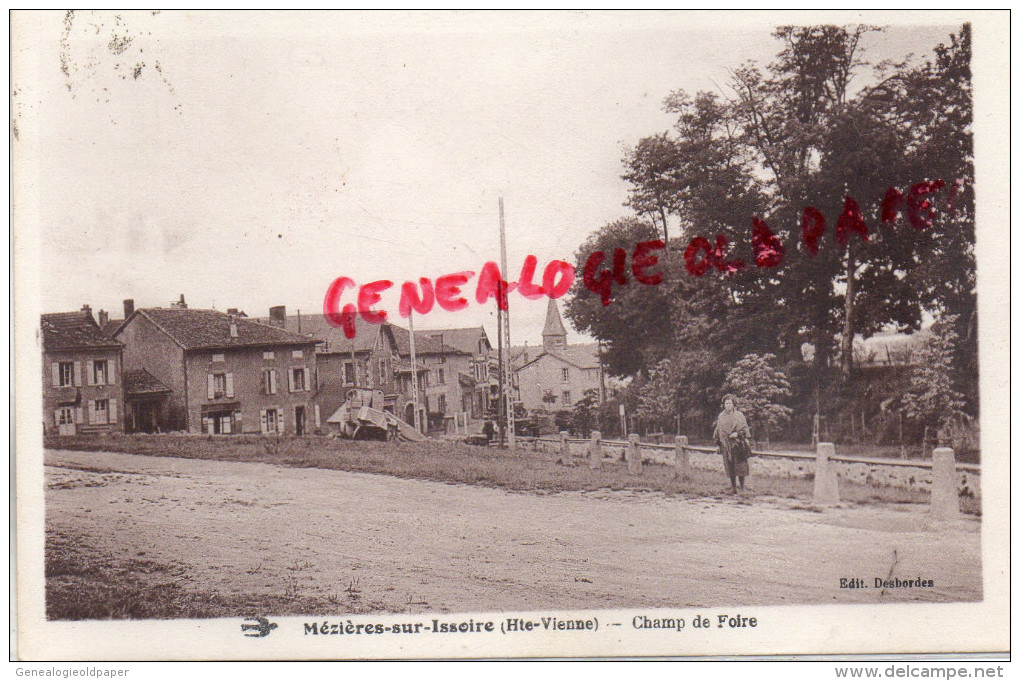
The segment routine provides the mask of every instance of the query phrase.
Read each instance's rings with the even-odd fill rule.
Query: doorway
[[[305,406],[295,406],[295,434],[300,436],[305,434],[306,426],[306,411]]]

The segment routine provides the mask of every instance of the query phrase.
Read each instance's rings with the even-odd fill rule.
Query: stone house
[[[187,309],[183,299],[172,308],[125,309],[126,318],[115,334],[124,347],[124,369],[132,376],[132,389],[126,393],[129,420],[143,427],[153,423],[161,430],[183,430],[193,433],[220,434],[252,433],[305,435],[320,425],[322,416],[316,408],[316,339],[215,310]]]
[[[346,400],[350,391],[356,388],[379,390],[383,393],[383,409],[412,425],[414,421],[413,403],[411,399],[410,364],[400,356],[392,324],[369,324],[359,317],[355,318],[355,337],[349,340],[342,329],[331,326],[322,314],[304,315],[287,315],[285,306],[270,307],[270,316],[261,321],[295,334],[317,338],[316,352],[319,389],[315,398],[323,419],[329,418]],[[424,402],[427,369],[419,362],[418,372],[420,402]]]
[[[92,315],[91,309],[87,305],[77,312],[46,314],[41,316],[43,383],[43,413],[44,433],[52,435],[69,435],[95,433],[123,432],[124,414],[122,356],[123,344],[105,335]]]
[[[415,349],[417,358],[427,370],[425,386],[426,407],[431,431],[456,432],[473,427],[486,417],[491,401],[496,399],[498,368],[484,327],[474,327],[434,330],[415,330]],[[410,333],[408,329],[391,324],[399,355],[404,362],[410,362]]]
[[[563,324],[556,301],[550,298],[543,333],[543,346],[539,348],[514,348],[513,353],[518,400],[525,409],[552,411],[571,408],[590,389],[596,389],[601,397],[603,390],[603,379],[597,344],[567,344],[567,330]]]

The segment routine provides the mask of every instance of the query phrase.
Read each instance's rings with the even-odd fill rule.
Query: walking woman
[[[730,482],[734,494],[738,492],[738,480],[740,489],[744,488],[745,478],[749,472],[748,464],[750,432],[746,419],[743,413],[736,409],[734,395],[728,394],[723,397],[723,409],[716,422],[713,437],[719,447]]]

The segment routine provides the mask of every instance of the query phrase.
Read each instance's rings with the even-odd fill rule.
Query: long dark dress
[[[750,441],[750,431],[745,416],[739,410],[735,410],[731,413],[723,412],[719,415],[714,430],[713,437],[718,444],[723,458],[727,474],[731,478],[736,477],[746,477],[750,473],[746,457],[734,457],[735,440],[729,437],[731,433],[736,432]]]

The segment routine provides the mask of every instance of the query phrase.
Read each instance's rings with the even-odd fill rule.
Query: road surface
[[[806,501],[760,496],[682,499],[646,492],[510,493],[502,490],[319,469],[109,453],[46,451],[47,529],[75,537],[116,560],[138,557],[183,566],[185,587],[198,593],[326,595],[355,590],[374,609],[391,612],[455,612],[913,601],[972,601],[981,599],[980,520],[970,517],[947,525],[930,522],[920,505],[875,505],[813,510]],[[874,586],[874,578],[932,580],[931,587],[881,589]],[[841,580],[862,579],[867,589],[840,588]]]

